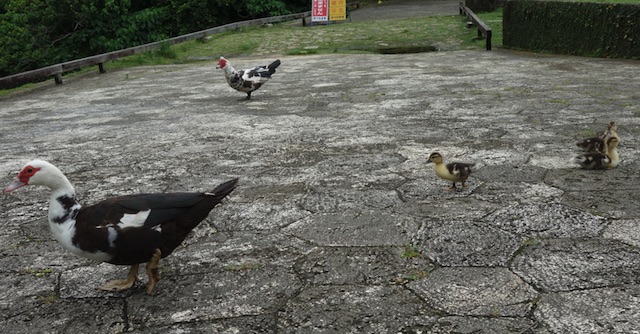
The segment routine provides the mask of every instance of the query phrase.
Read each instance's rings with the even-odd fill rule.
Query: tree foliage
[[[144,0],[137,1],[126,0],[0,0],[0,77],[62,62],[151,42],[232,22],[254,18],[287,14],[295,11],[308,10],[309,4],[306,0]]]

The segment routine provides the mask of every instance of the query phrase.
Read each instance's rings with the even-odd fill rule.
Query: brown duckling
[[[476,165],[473,163],[467,163],[453,162],[445,165],[443,162],[443,158],[441,154],[437,152],[433,152],[428,159],[428,163],[434,163],[434,169],[437,176],[445,180],[451,181],[453,183],[451,187],[447,188],[449,190],[457,190],[456,183],[461,183],[463,188],[467,188],[465,182],[471,173],[471,168]]]
[[[619,164],[620,160],[617,150],[618,143],[619,141],[617,137],[610,137],[605,140],[606,153],[596,152],[590,152],[580,155],[575,158],[575,162],[579,164],[584,169],[610,169],[614,168]]]
[[[613,137],[620,139],[617,133],[617,124],[615,121],[611,121],[607,127],[606,131],[601,134],[597,137],[587,138],[583,140],[576,143],[577,146],[582,149],[586,152],[594,152],[607,153],[606,151],[605,142],[608,137]]]

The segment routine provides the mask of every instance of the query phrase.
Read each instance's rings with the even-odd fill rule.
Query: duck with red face
[[[151,295],[159,278],[158,261],[171,254],[195,227],[209,215],[210,211],[235,189],[238,179],[233,179],[223,183],[210,192],[137,194],[110,198],[93,205],[84,207],[77,200],[74,188],[68,179],[57,167],[43,160],[33,160],[25,165],[19,173],[17,179],[6,187],[3,192],[8,193],[29,185],[41,185],[49,188],[51,192],[48,215],[49,225],[54,236],[65,249],[79,256],[98,261],[121,265],[129,265],[130,269],[127,279],[108,282],[97,288],[109,291],[123,291],[133,286],[137,278],[139,264],[147,262],[146,269],[149,280],[145,291]]]

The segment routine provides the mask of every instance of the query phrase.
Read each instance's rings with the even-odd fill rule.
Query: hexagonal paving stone
[[[623,284],[640,283],[640,249],[614,240],[600,239],[576,240],[572,239],[552,239],[542,241],[538,244],[527,247],[515,257],[511,265],[512,270],[537,288],[546,291],[566,291]]]
[[[400,282],[427,275],[433,266],[429,260],[420,254],[402,255],[406,250],[396,247],[318,247],[305,256],[303,260],[296,268],[302,278],[315,285],[336,284],[386,284]]]
[[[421,333],[428,334],[477,333],[496,334],[522,334],[529,333],[537,324],[530,319],[518,317],[514,318],[508,317],[471,317],[449,316],[440,318],[432,328],[424,329]]]
[[[534,315],[537,320],[545,324],[554,333],[640,333],[640,286],[636,285],[616,287],[582,290],[559,293],[543,294],[538,303]]]
[[[264,314],[273,312],[296,292],[301,287],[301,283],[293,274],[282,268],[270,266],[266,266],[258,268],[229,268],[223,271],[189,275],[170,276],[166,275],[156,289],[153,297],[148,296],[142,291],[127,298],[128,317],[131,328],[139,328],[151,326],[164,326],[175,323],[212,320]],[[167,308],[167,303],[171,303],[171,307]]]
[[[506,268],[452,267],[435,269],[428,278],[410,283],[409,287],[428,301],[430,305],[451,315],[524,317],[532,307],[532,301],[537,295],[536,291],[525,282]]]
[[[114,333],[123,333],[125,328],[124,301],[120,299],[90,299],[68,300],[55,298],[42,302],[39,306],[27,310],[3,322],[3,333]]]
[[[514,253],[520,246],[522,238],[494,227],[482,225],[478,223],[466,221],[436,221],[432,222],[425,222],[414,238],[414,242],[420,251],[443,266],[504,266]]]
[[[630,220],[613,220],[606,228],[603,233],[603,237],[609,239],[616,239],[635,246],[640,247],[640,226],[640,219],[632,219]]]
[[[483,219],[494,226],[516,234],[531,237],[548,237],[552,238],[569,237],[583,237],[596,236],[606,225],[606,221],[602,218],[580,211],[571,208],[559,203],[538,203],[534,204],[518,204],[499,210]]]
[[[417,223],[413,217],[387,213],[383,211],[368,211],[364,212],[352,212],[329,214],[316,214],[283,228],[283,232],[292,234],[298,237],[323,246],[382,246],[405,245],[411,243],[409,234],[417,229]]]
[[[278,318],[278,333],[396,333],[404,327],[419,325],[429,325],[435,322],[435,312],[428,307],[416,296],[401,286],[357,285],[332,285],[311,287],[304,289],[300,294],[289,300],[279,313]]]

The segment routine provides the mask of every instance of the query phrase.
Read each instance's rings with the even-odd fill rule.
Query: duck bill
[[[26,184],[19,180],[16,180],[3,189],[3,193],[8,193],[24,186],[26,186]]]

